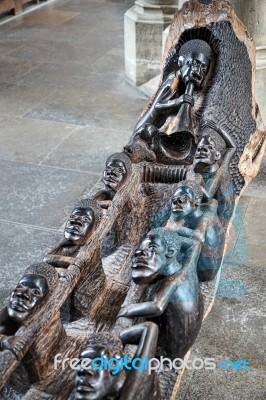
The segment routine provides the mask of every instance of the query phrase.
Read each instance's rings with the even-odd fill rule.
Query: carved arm
[[[189,94],[184,94],[177,98],[173,99],[166,100],[161,102],[159,102],[155,105],[155,109],[160,111],[161,112],[176,111],[180,108],[181,104],[186,103],[190,104],[192,107],[194,103],[192,96],[188,95]]]
[[[174,277],[166,278],[158,294],[153,301],[149,301],[141,303],[132,304],[121,308],[120,313],[119,311],[118,317],[126,317],[130,318],[135,317],[155,317],[161,315],[165,310],[168,304],[169,299],[179,283],[183,282],[186,279],[187,275],[183,274],[176,274]]]
[[[150,358],[154,354],[158,337],[158,326],[152,322],[148,321],[143,323],[135,325],[122,331],[119,336],[123,344],[137,344],[138,346],[137,350],[134,357],[139,357],[141,358],[147,354]]]
[[[73,261],[75,257],[67,256],[52,254],[48,254],[48,255],[44,257],[43,261],[55,267],[60,268],[68,268],[69,265],[73,264]]]
[[[160,101],[164,99],[170,94],[171,96],[175,94],[175,91],[171,93],[171,88],[173,84],[175,81],[176,77],[175,73],[171,73],[162,84],[158,91],[150,108],[140,119],[137,123],[134,129],[134,133],[135,132],[142,126],[146,124],[154,124],[155,119],[158,115],[158,111],[155,106]]]
[[[202,245],[204,243],[205,239],[205,234],[202,232],[198,231],[185,227],[181,227],[175,230],[181,236],[199,241]]]

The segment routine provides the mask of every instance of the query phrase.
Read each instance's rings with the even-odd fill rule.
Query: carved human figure
[[[201,87],[208,72],[213,55],[212,50],[208,43],[200,39],[194,39],[186,42],[182,45],[179,51],[178,63],[179,69],[170,73],[160,87],[150,107],[139,120],[134,130],[134,135],[126,149],[130,149],[133,154],[134,145],[135,141],[144,141],[148,144],[150,152],[156,155],[157,161],[168,164],[179,162],[189,157],[191,153],[192,145],[195,141],[195,136],[192,119],[192,107],[194,104],[193,96],[195,91],[200,92]],[[141,161],[145,161],[144,157]]]
[[[102,175],[102,179],[101,179],[105,186],[105,190],[100,191],[94,196],[94,200],[101,201],[112,200],[114,196],[124,182],[126,178],[131,172],[131,160],[126,154],[122,153],[115,153],[108,157],[106,161],[106,165]]]
[[[178,357],[183,358],[194,341],[200,329],[203,312],[203,305],[196,271],[196,267],[200,251],[200,244],[194,240],[180,237],[176,232],[157,227],[144,238],[134,255],[132,267],[132,280],[139,285],[148,284],[143,297],[143,302],[124,306],[119,313],[119,317],[146,317],[159,325],[159,332],[158,346],[162,355],[173,359]]]
[[[168,115],[174,113],[176,114],[182,104],[186,104],[193,105],[193,94],[194,90],[199,90],[208,72],[213,55],[211,48],[206,41],[198,39],[194,39],[188,41],[181,46],[179,53],[178,62],[179,70],[169,74],[160,87],[151,106],[141,118],[136,125],[135,132],[146,125],[155,125],[160,131],[169,135],[175,132],[169,121],[165,121]],[[189,122],[190,121],[182,121],[183,125]]]
[[[218,202],[217,215],[219,216],[224,227],[228,224],[232,214],[234,205],[234,193],[232,181],[229,168],[230,162],[235,153],[236,147],[232,137],[225,131],[216,127],[214,123],[208,122],[202,129],[193,164],[193,169],[196,173],[200,173],[203,179],[204,183],[209,199],[215,198]]]
[[[77,203],[66,223],[64,233],[64,240],[62,241],[45,256],[43,261],[48,263],[56,267],[66,268],[71,264],[78,253],[81,246],[85,244],[89,239],[93,231],[98,225],[100,221],[102,212],[100,207],[95,200],[88,199],[83,199]]]
[[[183,103],[193,104],[193,96],[189,93],[182,94],[178,97],[179,81],[179,77],[186,86],[190,83],[194,88],[199,89],[203,83],[204,79],[208,72],[213,55],[210,46],[205,41],[198,39],[192,39],[181,46],[178,60],[179,70],[171,73],[168,76],[162,84],[158,91],[150,108],[149,109],[136,124],[135,131],[146,124],[152,124],[159,128],[162,126],[162,115],[168,114],[173,111],[176,112]]]
[[[53,290],[58,280],[58,274],[51,266],[45,263],[32,264],[26,271],[24,275],[20,280],[10,296],[7,307],[2,310],[0,314],[0,335],[9,336],[14,335],[20,326],[27,324],[30,318],[33,317],[36,312],[45,300],[50,290]]]
[[[127,344],[137,344],[137,349],[133,358],[140,358],[143,360],[145,356],[152,357],[154,356],[158,335],[158,327],[150,322],[139,324],[127,329],[120,333],[120,339],[108,332],[102,332],[91,335],[88,339],[86,348],[80,353],[80,360],[81,364],[76,375],[76,383],[75,400],[99,400],[104,399],[109,400],[120,399],[133,398],[137,395],[139,400],[159,399],[159,395],[158,384],[154,374],[149,375],[147,371],[122,368],[121,370],[99,368],[85,368],[82,364],[86,362],[86,359],[93,359],[98,358],[100,363],[100,358],[113,359],[122,361],[125,354],[123,348]]]
[[[223,228],[217,214],[217,202],[214,198],[210,203],[203,203],[204,194],[202,186],[197,182],[190,180],[185,180],[177,184],[177,189],[172,199],[171,214],[165,228],[175,230],[181,236],[198,240],[201,244],[201,251],[197,266],[198,276],[200,280],[204,281],[213,279],[217,272],[220,266],[222,258],[225,237]]]

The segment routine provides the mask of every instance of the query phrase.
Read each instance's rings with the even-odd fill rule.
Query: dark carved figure
[[[213,200],[209,203],[202,204],[204,193],[201,185],[194,181],[190,180],[179,182],[178,187],[172,199],[172,209],[170,218],[167,223],[166,227],[174,230],[181,236],[195,239],[201,243],[201,250],[197,268],[199,279],[203,281],[213,279],[217,272],[221,263],[225,236],[221,223],[217,215],[217,201]]]
[[[160,355],[166,356],[172,359],[184,356],[194,341],[201,326],[203,307],[196,270],[197,261],[199,256],[200,247],[196,240],[180,238],[176,232],[157,227],[146,236],[135,253],[132,268],[132,279],[139,284],[148,284],[143,302],[122,307],[119,316],[131,318],[136,317],[146,317],[159,325],[159,338],[158,343]],[[182,254],[185,259],[181,264]]]
[[[13,291],[6,307],[0,311],[0,398],[4,400],[42,400],[46,399],[93,400],[154,400],[175,398],[182,374],[170,368],[168,360],[159,370],[137,369],[140,360],[162,357],[171,359],[184,358],[198,335],[203,318],[207,316],[213,303],[216,284],[198,282],[212,280],[219,270],[224,252],[225,236],[235,206],[235,202],[243,187],[256,176],[265,150],[265,131],[254,94],[255,70],[254,60],[255,46],[244,25],[239,21],[227,0],[187,0],[175,15],[166,43],[160,85],[143,112],[123,153],[115,153],[107,159],[100,184],[102,189],[91,198],[77,203],[65,226],[63,239],[44,258],[45,263],[35,264],[28,268]],[[83,363],[86,358],[99,360],[89,370]],[[61,368],[55,368],[54,357],[60,355]],[[135,365],[126,355],[139,360]],[[80,367],[76,374],[73,366],[78,363]],[[80,360],[72,361],[80,353]]]
[[[101,217],[101,209],[99,205],[97,205],[96,201],[89,199],[83,199],[76,204],[75,207],[66,223],[64,233],[65,239],[61,242],[45,256],[44,261],[56,267],[66,268],[71,264],[78,253],[81,246],[87,242],[93,231],[99,224]]]
[[[105,170],[103,172],[102,177],[102,181],[105,185],[105,189],[99,192],[94,196],[94,200],[104,201],[107,200],[112,200],[117,191],[125,181],[126,177],[130,174],[131,170],[131,161],[127,155],[123,153],[115,153],[107,158]]]
[[[190,153],[192,144],[192,140],[195,135],[193,131],[193,126],[191,108],[194,104],[193,97],[194,92],[199,90],[209,69],[211,60],[213,56],[211,48],[206,42],[200,39],[194,39],[187,42],[180,48],[178,62],[179,70],[169,74],[159,89],[152,104],[148,110],[139,121],[135,128],[135,140],[143,139],[149,144],[150,148],[156,155],[159,161],[168,162],[171,160],[180,160],[186,158]]]
[[[9,316],[14,320],[20,323],[24,321],[31,313],[33,309],[41,303],[46,296],[48,292],[48,287],[47,282],[45,278],[39,275],[32,274],[28,274],[23,277],[19,282],[17,286],[11,294],[7,308],[7,312]]]
[[[202,176],[209,199],[215,198],[218,202],[217,214],[221,219],[223,226],[226,226],[230,219],[233,211],[234,203],[234,193],[232,181],[230,173],[229,166],[236,149],[234,142],[230,135],[223,130],[216,127],[214,123],[208,122],[202,129],[201,139],[199,141],[193,165],[194,171]]]
[[[92,368],[85,368],[81,364],[76,376],[76,387],[75,400],[99,400],[104,399],[108,400],[121,399],[133,399],[137,395],[138,400],[152,400],[159,399],[159,392],[157,380],[154,374],[148,375],[148,371],[123,368],[120,370],[119,366],[113,363],[114,367],[118,366],[117,370],[114,368],[113,370],[101,368],[99,370]],[[125,355],[123,347],[127,344],[133,344],[137,345],[137,349],[133,358],[140,358],[143,360],[145,356],[150,358],[154,356],[158,335],[158,327],[150,322],[136,325],[121,332],[120,339],[108,332],[102,332],[89,337],[86,348],[81,352],[80,357],[81,363],[88,359],[93,359],[98,358],[100,363],[100,358],[103,357],[107,360],[113,358],[120,362]]]
[[[138,122],[135,127],[135,131],[146,124],[150,124],[154,125],[158,128],[161,128],[162,114],[166,115],[173,111],[177,112],[182,104],[187,103],[191,105],[193,104],[193,97],[192,97],[194,88],[198,89],[201,85],[208,71],[212,57],[212,51],[209,45],[203,41],[198,39],[194,39],[187,42],[182,46],[179,53],[178,64],[180,68],[177,72],[171,73],[162,84],[150,108]],[[190,92],[177,97],[178,93],[178,81],[177,74],[181,79],[187,88],[188,84]]]
[[[9,299],[8,306],[2,310],[0,317],[0,334],[9,336],[14,335],[19,327],[27,323],[30,317],[33,316],[38,308],[43,302],[51,289],[53,290],[58,279],[58,274],[50,265],[43,263],[38,264],[34,264],[28,268],[16,287],[12,292]]]
[[[85,244],[91,233],[93,229],[99,223],[100,217],[100,211],[94,201],[90,199],[85,199],[78,202],[75,207],[66,223],[64,235],[66,239],[73,243],[75,245],[81,245]]]

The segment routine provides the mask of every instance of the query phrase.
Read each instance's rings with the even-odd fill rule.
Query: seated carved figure
[[[129,158],[126,154],[122,153],[115,153],[107,158],[106,163],[105,169],[102,175],[102,179],[101,179],[105,186],[105,190],[99,191],[93,198],[98,201],[108,201],[112,200],[118,190],[124,182],[126,178],[131,172],[131,162]]]
[[[34,264],[27,268],[23,277],[21,278],[16,287],[11,293],[8,304],[0,313],[0,336],[13,336],[21,326],[29,323],[30,317],[33,317],[39,307],[45,300],[49,292],[53,290],[58,280],[58,274],[50,265],[43,263],[37,263],[39,264]]]
[[[208,71],[212,57],[212,51],[209,45],[201,39],[195,39],[187,42],[180,48],[178,62],[180,69],[169,74],[159,89],[150,108],[136,124],[135,131],[146,124],[153,124],[158,128],[162,128],[162,121],[166,119],[162,117],[173,112],[177,112],[181,105],[181,104],[186,103],[193,104],[193,99],[191,94],[183,94],[178,97],[179,91],[179,77],[186,86],[190,82],[197,90],[201,86]]]
[[[94,200],[88,199],[83,199],[76,204],[75,207],[66,223],[64,233],[65,239],[62,241],[45,256],[43,261],[48,263],[56,267],[67,268],[73,261],[80,249],[80,247],[86,243],[94,230],[100,222],[101,214],[101,209]]]
[[[172,200],[170,220],[167,221],[166,228],[174,230],[181,236],[198,240],[201,244],[201,251],[197,266],[198,276],[200,280],[204,281],[213,279],[217,272],[220,266],[222,258],[224,243],[224,230],[217,215],[217,201],[213,199],[210,203],[202,204],[204,193],[202,187],[194,181],[186,180],[179,183]]]
[[[146,317],[159,325],[158,354],[172,359],[184,356],[193,343],[200,329],[203,312],[203,303],[196,271],[196,266],[200,251],[199,243],[195,240],[179,237],[176,232],[157,227],[146,236],[135,253],[132,268],[132,280],[139,285],[148,284],[143,297],[143,302],[127,305],[121,308],[119,317]]]
[[[135,130],[135,140],[144,140],[149,144],[150,150],[156,154],[158,161],[167,163],[183,159],[189,156],[192,147],[192,140],[195,136],[193,129],[191,108],[194,104],[193,96],[195,91],[199,91],[208,72],[213,55],[212,50],[208,43],[199,39],[194,39],[188,41],[180,47],[178,60],[179,70],[170,73],[160,87],[150,107],[141,118],[136,125]],[[130,146],[133,147],[134,139]]]
[[[122,399],[133,398],[136,396],[140,400],[155,400],[160,398],[158,384],[154,371],[149,375],[147,371],[130,369],[114,370],[99,368],[100,370],[83,368],[82,363],[76,375],[76,383],[75,400],[99,400],[104,399],[109,400]],[[127,329],[120,333],[120,339],[108,332],[103,332],[97,333],[89,337],[86,348],[80,354],[80,363],[84,360],[104,357],[109,360],[113,358],[118,361],[122,359],[125,354],[123,348],[126,344],[135,344],[137,347],[134,357],[144,359],[145,355],[150,358],[154,356],[158,335],[158,327],[150,322],[139,324]]]
[[[235,143],[229,134],[223,130],[216,127],[213,123],[210,122],[203,127],[200,141],[199,141],[195,156],[193,166],[194,172],[201,173],[209,199],[215,198],[218,202],[217,214],[221,219],[223,226],[226,226],[230,219],[233,211],[234,203],[234,193],[232,181],[229,168],[230,162],[235,152]]]

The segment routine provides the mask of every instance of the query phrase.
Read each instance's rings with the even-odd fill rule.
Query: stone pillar
[[[234,8],[237,15],[244,23],[247,27],[249,32],[253,38],[256,44],[257,52],[257,69],[266,68],[266,21],[265,17],[266,13],[266,0],[229,0]]]
[[[247,27],[256,44],[256,63],[257,67],[256,80],[256,97],[264,122],[266,121],[266,96],[265,92],[266,82],[266,17],[265,19],[266,11],[266,0],[229,0],[234,8],[237,15]]]
[[[172,22],[174,13],[178,8],[179,0],[137,0],[132,8],[125,13],[124,20],[125,46],[125,67],[126,75],[129,81],[138,86],[148,81],[159,74],[162,61],[162,35],[165,28]]]

